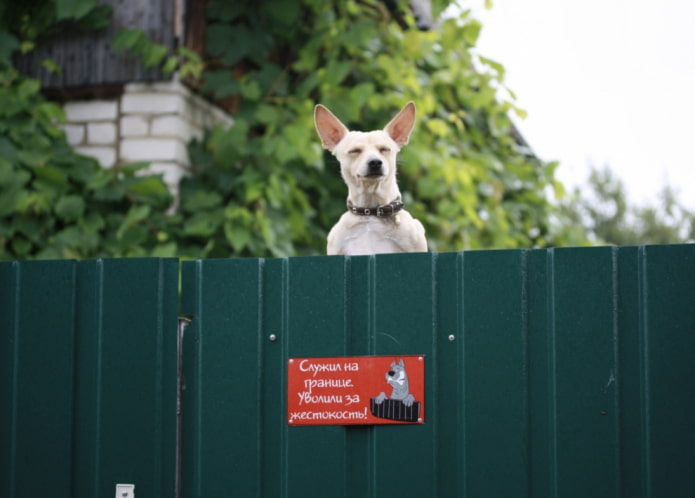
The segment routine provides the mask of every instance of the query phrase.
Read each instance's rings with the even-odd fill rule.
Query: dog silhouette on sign
[[[406,372],[404,360],[400,359],[398,363],[392,362],[389,370],[385,376],[386,381],[392,388],[391,397],[387,396],[385,392],[381,392],[377,397],[371,399],[371,411],[374,416],[381,418],[388,419],[400,422],[421,422],[420,415],[421,408],[420,403],[416,401],[414,396],[410,393],[408,377]]]
[[[406,406],[411,407],[415,401],[415,397],[409,392],[409,383],[403,359],[400,359],[399,363],[391,362],[391,369],[386,373],[385,377],[387,382],[392,388],[392,392],[390,397],[387,396],[385,392],[381,392],[379,396],[374,398],[375,404],[382,404],[386,399],[399,400]]]

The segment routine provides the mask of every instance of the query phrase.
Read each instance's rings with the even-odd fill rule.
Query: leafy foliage
[[[132,55],[139,56],[145,68],[162,65],[163,72],[169,75],[178,70],[181,78],[190,77],[196,79],[200,77],[204,67],[201,57],[195,52],[183,46],[178,47],[173,55],[167,46],[153,41],[141,30],[135,29],[122,28],[113,40],[113,47],[117,52],[128,50]]]
[[[695,242],[695,212],[685,207],[672,187],[666,186],[661,190],[659,205],[634,205],[629,202],[624,183],[607,168],[599,169],[593,168],[588,181],[590,191],[581,192],[577,190],[562,203],[562,211],[570,222],[575,225],[586,227],[590,238],[596,243],[604,244],[625,245],[690,243]]]
[[[415,100],[420,117],[410,143],[400,154],[400,182],[407,208],[425,224],[431,250],[495,247],[526,247],[556,245],[563,243],[551,230],[552,209],[545,192],[549,188],[561,195],[562,187],[554,180],[555,165],[541,162],[515,140],[509,112],[524,114],[511,103],[499,99],[497,88],[503,85],[504,69],[499,63],[475,55],[473,49],[482,26],[464,11],[459,18],[445,20],[435,32],[401,29],[383,2],[372,0],[329,2],[314,0],[287,2],[276,0],[260,10],[253,2],[209,2],[206,48],[210,57],[202,88],[216,97],[231,100],[236,110],[234,126],[228,130],[215,130],[204,143],[193,145],[194,171],[180,186],[186,235],[207,240],[205,256],[229,256],[229,245],[236,255],[275,255],[324,253],[326,233],[344,210],[345,191],[335,159],[322,151],[312,123],[314,103],[324,103],[352,129],[380,129],[407,100]]]
[[[325,253],[325,235],[344,210],[345,190],[336,161],[321,148],[312,123],[314,104],[321,101],[353,129],[380,129],[408,99],[417,102],[419,120],[410,144],[400,153],[400,183],[407,208],[424,223],[432,250],[457,250],[467,248],[539,247],[565,244],[564,232],[556,231],[547,192],[563,193],[553,174],[557,164],[540,162],[517,137],[508,113],[524,114],[511,102],[500,99],[497,89],[504,85],[504,67],[475,53],[474,47],[482,26],[465,11],[429,32],[418,31],[406,5],[375,0],[299,1],[269,0],[265,2],[209,0],[207,10],[206,55],[200,89],[233,110],[234,126],[212,130],[203,141],[190,144],[191,174],[181,182],[176,212],[166,211],[170,200],[159,178],[143,176],[139,165],[100,170],[95,162],[71,152],[57,124],[62,119],[59,109],[42,98],[36,81],[17,75],[10,63],[13,50],[31,50],[38,34],[63,21],[103,26],[104,18],[94,0],[42,0],[32,14],[13,3],[11,15],[18,23],[0,25],[0,38],[7,49],[0,51],[4,82],[0,90],[0,99],[9,103],[0,116],[0,145],[3,149],[3,206],[0,212],[0,258],[81,257],[160,254],[197,257],[276,256]],[[182,50],[172,54],[137,31],[122,30],[115,41],[116,48],[140,55],[146,64],[161,64],[166,71],[190,67],[193,78],[200,73],[200,59]],[[451,2],[440,0],[433,2],[437,15]]]
[[[19,74],[13,67],[10,55],[0,58],[0,260],[14,259],[85,258],[103,256],[173,255],[176,249],[169,242],[168,228],[176,219],[165,213],[173,198],[160,178],[138,175],[147,164],[125,165],[103,170],[95,160],[76,154],[67,143],[59,124],[65,120],[61,106],[47,101],[41,94],[38,81]],[[19,16],[18,30],[13,32],[8,25],[0,25],[0,39],[9,41],[11,47],[33,47],[38,26],[51,25],[50,20],[82,20],[90,18],[99,24],[102,18],[76,1],[42,5],[35,24],[30,24],[28,15],[15,10],[11,14]]]

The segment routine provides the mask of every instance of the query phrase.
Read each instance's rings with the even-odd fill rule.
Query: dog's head
[[[342,175],[349,187],[381,182],[395,180],[396,157],[401,148],[408,143],[415,120],[415,105],[410,101],[383,129],[369,132],[351,131],[323,105],[316,105],[314,115],[315,125],[322,142],[323,147],[330,151],[339,161]]]

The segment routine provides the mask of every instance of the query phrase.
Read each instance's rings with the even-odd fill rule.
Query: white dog
[[[315,125],[324,147],[330,151],[339,161],[343,178],[348,187],[347,210],[328,234],[327,255],[362,255],[382,253],[413,252],[424,252],[428,250],[424,229],[421,223],[404,210],[400,192],[396,182],[396,157],[401,148],[408,143],[415,120],[415,105],[410,101],[383,129],[369,132],[350,131],[324,106],[316,105],[314,115]]]

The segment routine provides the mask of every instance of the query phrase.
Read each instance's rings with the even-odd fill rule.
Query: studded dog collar
[[[394,217],[403,207],[403,202],[399,199],[397,199],[388,204],[381,205],[374,207],[355,207],[349,199],[347,203],[348,210],[355,215],[365,216],[388,217]]]

